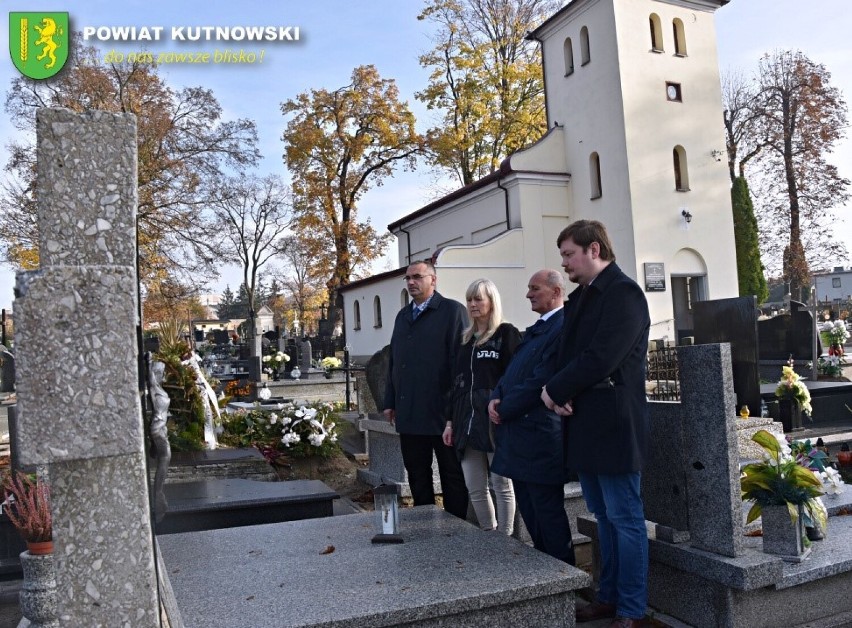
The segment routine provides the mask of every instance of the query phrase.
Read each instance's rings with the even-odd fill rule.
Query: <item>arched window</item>
[[[361,330],[361,320],[360,303],[356,300],[353,305],[354,313],[354,330]]]
[[[602,196],[601,174],[600,161],[599,156],[597,152],[592,152],[589,158],[589,174],[590,176],[591,200],[597,199]]]
[[[571,38],[566,38],[563,45],[564,58],[565,72],[565,76],[571,75],[574,71],[574,62],[572,41]]]
[[[403,289],[401,292],[400,299],[400,303],[401,307],[405,307],[409,305],[409,302],[410,296],[407,290]]]
[[[686,152],[682,146],[678,145],[673,148],[673,165],[676,189],[678,191],[689,191],[689,184]]]
[[[686,56],[687,52],[686,46],[684,26],[683,21],[676,17],[673,21],[673,29],[675,49],[675,56]]]
[[[374,328],[382,328],[382,322],[381,303],[380,296],[376,295],[373,302],[374,316]]]
[[[655,12],[649,15],[649,21],[651,41],[651,50],[657,52],[661,52],[664,50],[663,43],[661,22],[660,18]]]
[[[590,61],[590,53],[589,34],[587,26],[582,26],[580,33],[581,57],[581,65],[587,65]]]

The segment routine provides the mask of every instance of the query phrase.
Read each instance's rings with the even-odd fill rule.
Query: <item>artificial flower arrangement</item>
[[[811,444],[810,438],[803,441],[791,440],[789,444],[792,457],[802,466],[809,469],[820,478],[823,486],[824,494],[831,496],[837,496],[845,490],[845,484],[838,470],[832,466],[826,464],[829,458],[826,452]]]
[[[792,521],[797,521],[800,505],[807,519],[819,521],[824,530],[827,513],[823,505],[815,499],[824,494],[822,478],[811,469],[799,463],[792,453],[791,448],[783,435],[777,436],[765,430],[759,430],[751,439],[764,449],[763,461],[748,464],[742,469],[741,482],[742,500],[754,502],[748,513],[747,523],[752,522],[760,516],[764,507],[772,505],[786,505]]]
[[[3,498],[1,509],[30,548],[31,553],[38,553],[31,544],[43,544],[52,542],[52,517],[50,505],[50,492],[48,484],[35,475],[6,471],[0,481],[0,492]],[[47,553],[49,549],[45,549],[40,553]]]
[[[842,354],[834,353],[830,350],[828,355],[822,355],[818,357],[817,366],[819,375],[832,378],[839,378],[843,376],[843,367],[847,365],[846,361]]]
[[[321,369],[328,370],[342,367],[342,362],[339,358],[332,356],[328,356],[330,357],[325,357],[320,360],[319,364]]]
[[[838,319],[831,323],[831,327],[824,332],[829,340],[829,355],[835,355],[842,356],[844,352],[843,347],[846,341],[849,339],[850,335],[843,320]]]
[[[290,359],[289,355],[280,351],[274,351],[271,353],[267,354],[262,357],[263,367],[263,372],[269,375],[279,372]]]
[[[263,452],[284,452],[297,457],[313,456],[329,457],[339,450],[336,426],[336,409],[333,404],[322,402],[279,403],[274,410],[261,410],[259,406],[249,410],[238,410],[225,414],[223,418],[223,432],[219,437],[219,441],[225,444],[237,447],[255,446]]]
[[[787,399],[796,401],[801,408],[809,417],[812,413],[811,398],[809,391],[800,377],[794,370],[792,364],[782,367],[782,376],[778,383],[775,393],[775,396],[780,399]]]

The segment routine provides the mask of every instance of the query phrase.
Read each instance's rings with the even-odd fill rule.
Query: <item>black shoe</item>
[[[615,617],[616,613],[616,609],[615,605],[596,601],[582,607],[576,608],[576,622],[580,623]]]

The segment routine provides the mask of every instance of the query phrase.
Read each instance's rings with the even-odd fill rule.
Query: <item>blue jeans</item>
[[[587,507],[597,520],[601,559],[601,570],[598,597],[600,602],[616,605],[616,616],[640,620],[646,615],[647,602],[648,545],[642,501],[640,494],[640,473],[616,474],[612,475],[581,473],[579,478]]]

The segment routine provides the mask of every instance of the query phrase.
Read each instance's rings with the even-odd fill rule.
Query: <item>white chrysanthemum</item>
[[[287,447],[300,441],[299,435],[293,432],[288,432],[283,436],[281,440],[283,444]]]

